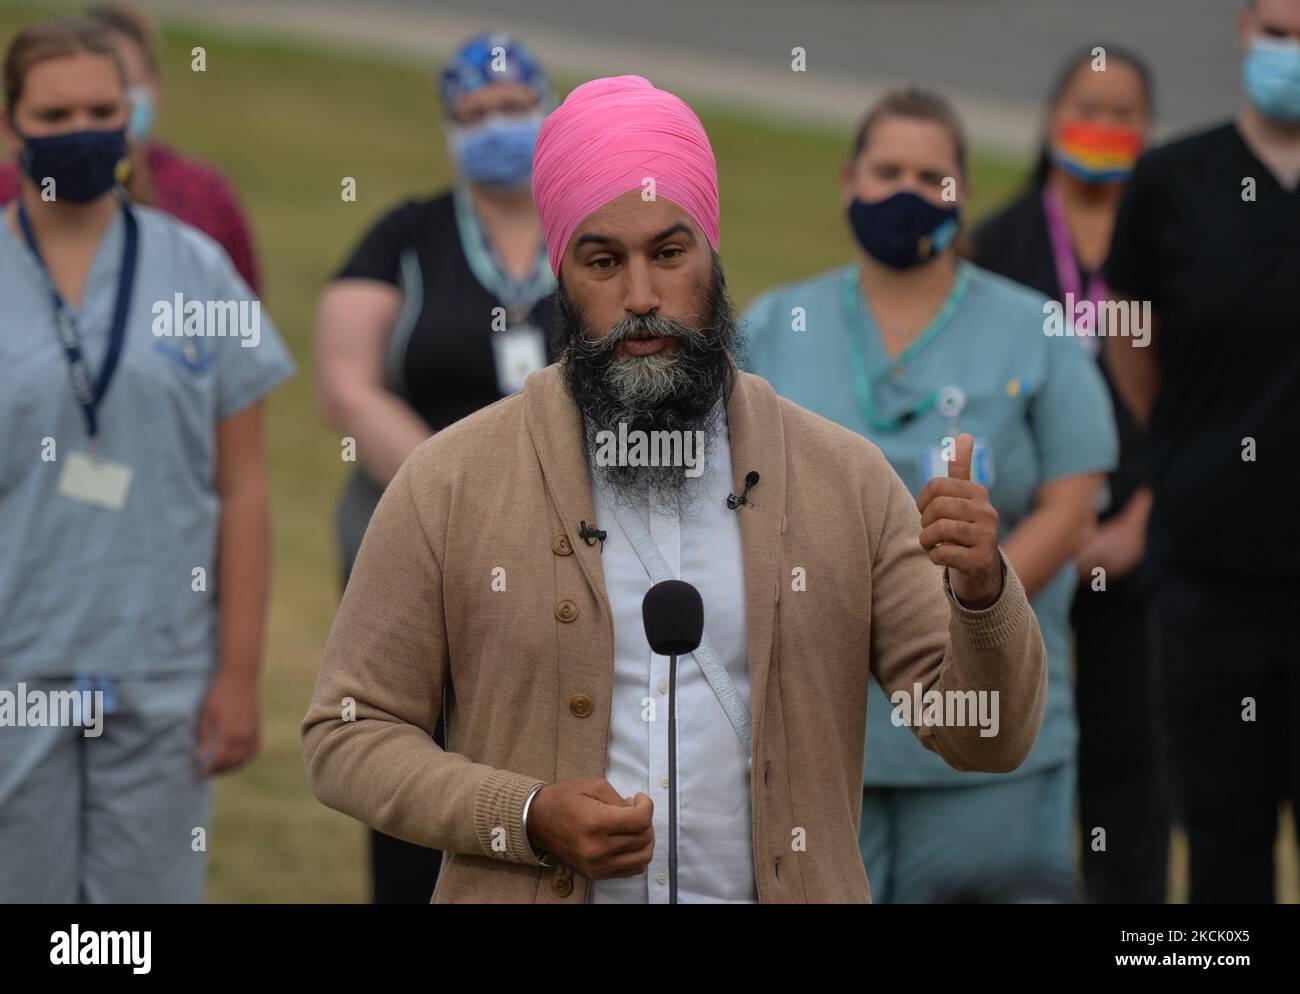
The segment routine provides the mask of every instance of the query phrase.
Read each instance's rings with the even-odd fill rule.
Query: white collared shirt
[[[592,882],[588,900],[593,903],[668,903],[668,714],[669,658],[652,653],[646,640],[641,603],[652,581],[615,516],[611,495],[593,472],[593,498],[600,526],[609,533],[602,550],[602,567],[613,616],[615,668],[606,779],[625,798],[645,792],[654,802],[655,853],[644,875]],[[757,902],[752,853],[749,757],[693,656],[679,656],[677,677],[678,773],[678,902]],[[686,481],[690,490],[703,492],[680,517],[656,490],[636,507],[674,577],[693,584],[703,597],[706,635],[746,706],[751,699],[746,639],[746,612],[739,512],[726,508],[727,494],[737,492],[725,419],[711,439],[703,476]]]

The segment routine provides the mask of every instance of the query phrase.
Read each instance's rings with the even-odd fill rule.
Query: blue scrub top
[[[0,215],[0,541],[0,680],[212,672],[217,664],[218,533],[221,508],[216,488],[217,424],[253,404],[294,371],[294,365],[269,315],[259,307],[256,338],[249,306],[245,337],[177,337],[154,333],[173,330],[162,318],[180,293],[184,302],[256,301],[222,248],[206,235],[153,208],[135,205],[139,234],[137,269],[120,361],[99,411],[98,457],[130,468],[132,475],[124,507],[115,512],[61,495],[57,484],[71,454],[88,452],[87,428],[74,397],[46,280],[26,244]],[[101,239],[84,287],[82,305],[73,311],[91,376],[97,376],[104,361],[126,226],[118,211]],[[204,583],[196,581],[194,569],[204,569]]]
[[[1111,470],[1117,462],[1118,446],[1109,397],[1094,361],[1075,340],[1044,334],[1044,296],[959,259],[955,286],[935,322],[895,360],[889,360],[869,308],[861,300],[857,264],[765,292],[751,306],[742,321],[750,371],[766,378],[779,394],[872,440],[915,496],[931,475],[947,473],[936,452],[945,438],[969,431],[978,443],[972,475],[987,485],[999,515],[1002,540],[1033,510],[1036,488],[1057,477]],[[892,724],[893,707],[873,677],[870,682],[864,783],[869,786],[967,786],[991,779],[1027,775],[1074,759],[1077,736],[1070,669],[1070,607],[1076,584],[1074,566],[1068,563],[1032,600],[1048,653],[1049,687],[1043,727],[1033,750],[1019,769],[1009,774],[960,773],[918,743],[911,728]],[[865,413],[855,378],[855,357],[867,383],[871,414]]]

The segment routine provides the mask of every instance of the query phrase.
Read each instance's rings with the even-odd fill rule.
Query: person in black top
[[[453,190],[430,199],[411,199],[387,213],[373,226],[322,295],[317,320],[315,358],[320,405],[326,420],[353,444],[357,464],[338,508],[337,531],[345,586],[367,525],[384,488],[411,451],[431,434],[522,387],[527,374],[559,358],[553,339],[557,326],[553,279],[530,187],[533,148],[542,117],[555,102],[545,75],[526,48],[509,37],[486,33],[464,44],[443,72],[441,85],[448,139],[459,177]],[[428,903],[437,880],[441,854],[374,832],[370,833],[375,903]],[[434,739],[443,745],[441,722]]]
[[[1155,318],[1150,348],[1134,337],[1107,337],[1106,356],[1122,395],[1142,422],[1149,419],[1153,503],[1148,532],[1148,560],[1157,581],[1153,604],[1158,676],[1176,801],[1188,833],[1191,902],[1272,902],[1279,800],[1300,801],[1300,520],[1295,501],[1295,443],[1300,425],[1300,0],[1256,0],[1237,20],[1248,103],[1234,121],[1159,148],[1140,159],[1121,206],[1105,271],[1110,286],[1133,301],[1149,301]]]
[[[1169,808],[1158,737],[1147,717],[1153,706],[1151,650],[1147,633],[1149,587],[1142,561],[1151,492],[1148,486],[1144,434],[1115,394],[1114,384],[1108,379],[1121,446],[1119,467],[1108,477],[1096,533],[1077,557],[1080,579],[1073,610],[1076,644],[1080,816],[1084,834],[1082,869],[1087,900],[1105,903],[1161,903],[1166,899]],[[1100,274],[1124,186],[1146,136],[1152,102],[1151,75],[1139,57],[1109,44],[1088,45],[1066,63],[1049,95],[1047,137],[1035,172],[1024,194],[972,232],[971,253],[975,263],[1035,289],[1066,307],[1070,299],[1100,302],[1110,295]],[[1089,335],[1081,317],[1075,341],[1099,358],[1101,338]],[[1105,829],[1105,847],[1093,846],[1095,829]],[[1104,585],[1095,579],[1097,568],[1104,570]]]

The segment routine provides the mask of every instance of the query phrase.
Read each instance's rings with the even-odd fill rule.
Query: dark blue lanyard
[[[68,362],[74,395],[82,410],[90,440],[94,443],[98,432],[97,409],[106,394],[120,358],[125,339],[126,322],[135,275],[138,245],[138,227],[133,212],[125,201],[121,203],[125,224],[124,243],[107,349],[102,367],[93,388],[81,344],[81,340],[70,309],[56,288],[37,246],[28,215],[20,201],[17,209],[18,219],[26,241],[45,278],[51,295],[59,337]]]

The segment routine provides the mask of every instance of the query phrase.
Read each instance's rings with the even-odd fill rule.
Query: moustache
[[[708,330],[696,328],[682,321],[651,313],[642,315],[629,315],[613,325],[605,335],[599,338],[588,338],[581,344],[584,350],[596,355],[606,355],[614,352],[620,344],[630,339],[663,338],[677,338],[688,344],[703,345],[709,337]]]

